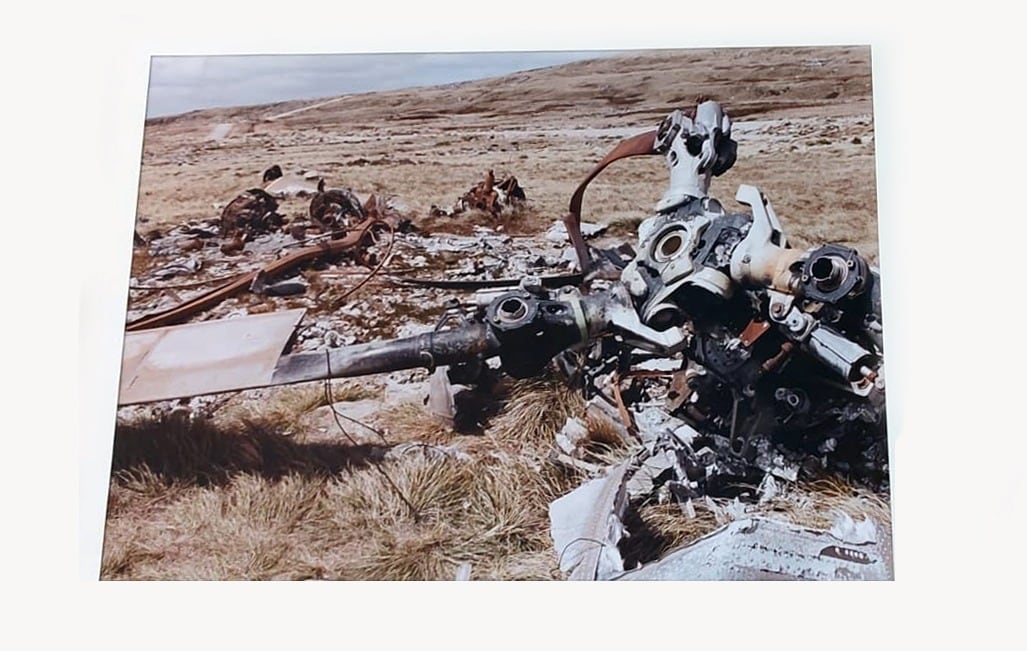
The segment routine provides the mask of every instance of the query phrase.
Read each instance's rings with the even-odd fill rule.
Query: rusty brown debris
[[[346,229],[351,218],[361,221],[367,217],[365,210],[354,193],[349,188],[340,188],[326,189],[323,178],[318,184],[318,191],[311,200],[308,211],[311,222],[325,232],[329,232]]]
[[[282,227],[285,222],[284,217],[277,213],[278,203],[270,194],[260,188],[253,188],[244,192],[231,201],[222,211],[220,223],[220,234],[222,238],[233,243],[228,247],[241,249],[243,244],[255,235],[272,232]]]
[[[507,177],[497,183],[493,171],[489,169],[483,181],[473,187],[464,194],[454,207],[453,214],[457,214],[469,210],[476,210],[490,214],[494,218],[498,218],[504,207],[522,201],[526,200],[526,195],[514,176]]]

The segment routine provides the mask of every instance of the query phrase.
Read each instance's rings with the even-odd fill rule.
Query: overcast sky
[[[147,103],[147,117],[172,115],[198,109],[260,104],[297,99],[308,99],[371,91],[433,85],[484,78],[615,54],[608,51],[586,52],[543,52],[423,54],[265,55],[233,56],[161,56],[152,58]]]

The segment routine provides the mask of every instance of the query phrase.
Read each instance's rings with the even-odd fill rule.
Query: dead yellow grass
[[[380,410],[376,416],[375,420],[390,443],[398,443],[416,441],[428,443],[444,443],[453,438],[453,434],[444,423],[430,415],[424,406],[415,401],[409,401],[387,406]]]
[[[563,426],[568,416],[583,416],[585,404],[579,392],[570,388],[555,375],[548,374],[540,377],[510,382],[502,411],[493,422],[488,434],[498,442],[509,444],[518,448],[537,452],[551,448],[555,436]]]
[[[324,382],[309,383],[252,392],[244,392],[228,400],[226,404],[213,414],[214,421],[230,427],[232,423],[258,421],[267,429],[268,427],[285,432],[290,432],[299,416],[329,404],[329,396],[333,402],[345,402],[381,398],[384,391],[374,382],[359,382],[351,380],[332,380],[328,392]]]
[[[381,465],[395,481],[395,488],[377,469],[365,468],[333,477],[290,475],[274,480],[241,473],[220,490],[192,489],[159,510],[138,510],[135,517],[118,518],[108,527],[103,566],[103,578],[149,579],[158,578],[203,579],[452,579],[460,563],[469,562],[475,579],[549,579],[557,576],[547,525],[546,503],[567,488],[565,482],[551,472],[539,472],[523,463],[492,464],[413,454]]]

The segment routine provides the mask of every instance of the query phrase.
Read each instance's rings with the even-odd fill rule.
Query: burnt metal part
[[[501,343],[488,325],[479,323],[451,330],[425,333],[411,337],[334,349],[324,352],[300,353],[282,357],[271,379],[271,384],[287,384],[336,377],[351,377],[416,368],[434,369],[475,359],[487,359],[501,353]]]
[[[851,295],[859,294],[865,289],[870,272],[867,264],[855,249],[833,244],[825,244],[810,253],[802,268],[802,292],[806,299],[835,303]]]
[[[278,229],[285,223],[284,216],[277,214],[278,202],[271,195],[259,188],[254,188],[244,192],[234,199],[223,209],[220,219],[220,234],[222,238],[245,241],[257,234],[270,232]]]
[[[488,307],[486,313],[486,322],[490,325],[502,347],[501,357],[504,371],[516,379],[537,375],[556,354],[583,340],[581,326],[570,303],[563,301],[543,300],[525,291],[512,291],[496,298]]]
[[[607,476],[595,479],[549,504],[551,532],[560,569],[569,573],[569,580],[607,580],[622,573],[624,569],[623,560],[618,545],[627,532],[623,522],[628,503],[625,483],[629,464],[625,462],[613,468]]]
[[[283,173],[279,165],[276,164],[264,171],[262,178],[263,182],[267,183],[275,180],[282,177]]]
[[[669,187],[657,204],[655,209],[660,212],[670,209],[692,198],[706,198],[712,176],[718,176],[729,170],[736,160],[737,143],[731,139],[731,121],[718,102],[707,100],[698,100],[695,109],[686,111],[675,110],[666,117],[658,128],[655,149],[665,156],[670,173]]]
[[[390,225],[395,231],[404,232],[410,231],[412,227],[412,223],[410,219],[400,213],[400,211],[393,207],[389,200],[377,194],[371,194],[363,205],[364,217],[376,219],[383,221]]]
[[[523,189],[519,184],[516,178],[512,176],[510,176],[498,183],[496,187],[504,192],[508,200],[515,200],[526,201],[526,195]]]
[[[857,381],[871,374],[878,364],[878,357],[839,333],[822,324],[812,330],[806,343],[809,352],[842,377],[849,381]]]
[[[324,181],[320,180],[318,186],[318,193],[313,196],[308,208],[308,214],[311,221],[325,232],[345,229],[348,225],[347,218],[351,217],[363,221],[367,216],[364,208],[354,193],[349,188],[325,189]]]
[[[751,347],[759,337],[763,335],[771,326],[769,321],[753,319],[739,335],[739,339],[742,345],[746,347]]]
[[[285,296],[296,295],[305,293],[308,288],[306,283],[299,281],[282,281],[275,283],[267,283],[266,278],[266,274],[262,271],[258,271],[258,276],[250,283],[250,291],[255,294],[271,296]]]
[[[468,190],[458,201],[453,211],[454,215],[467,210],[475,210],[487,213],[494,218],[498,218],[506,205],[525,200],[526,195],[515,177],[510,176],[497,182],[493,170],[488,170],[483,181]],[[432,213],[442,215],[444,211],[438,213]]]
[[[796,525],[763,518],[749,518],[736,521],[642,568],[617,576],[616,580],[892,580],[893,573],[889,540],[882,540],[854,544],[838,538],[832,532],[805,528]]]
[[[697,248],[692,251],[691,256],[696,263],[720,270],[729,269],[731,254],[735,246],[744,236],[748,230],[751,220],[749,216],[741,214],[726,214],[714,219],[704,233],[698,244]]]

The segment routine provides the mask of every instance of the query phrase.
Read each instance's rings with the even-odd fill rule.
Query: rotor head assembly
[[[655,150],[665,156],[670,173],[670,186],[655,208],[659,212],[672,209],[687,201],[689,197],[702,198],[707,197],[711,178],[722,174],[732,167],[736,158],[737,144],[731,137],[731,121],[718,102],[708,100],[698,103],[693,116],[689,116],[680,110],[676,110],[666,117],[659,127],[656,137]]]

